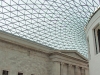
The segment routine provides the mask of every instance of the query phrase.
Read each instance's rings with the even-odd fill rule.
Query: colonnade
[[[63,63],[57,62],[53,62],[56,63],[52,66],[54,67],[53,70],[53,75],[89,75],[88,70],[88,69],[83,67],[71,64]]]
[[[60,66],[61,66],[61,70],[59,71],[61,71],[61,75],[85,75],[85,68],[74,65],[70,64],[61,63]]]

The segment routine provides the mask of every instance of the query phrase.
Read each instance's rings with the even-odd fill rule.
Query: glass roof
[[[83,54],[83,55],[87,57],[87,46],[85,32],[84,28],[93,12],[95,12],[99,6],[100,4],[99,0],[0,0],[0,30],[5,31],[12,34],[19,36],[23,38],[28,39],[47,46],[57,49],[62,50],[76,50]]]

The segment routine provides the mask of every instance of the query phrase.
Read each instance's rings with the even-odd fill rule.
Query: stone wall
[[[98,10],[94,13],[93,13],[92,17],[91,17],[89,22],[88,23],[86,27],[86,32],[88,44],[88,49],[89,61],[89,65],[90,75],[100,75],[100,66],[99,68],[100,62],[100,51],[98,37],[97,33],[96,28],[97,30],[100,29],[100,8],[98,8]]]
[[[25,75],[32,75],[30,74],[39,75],[49,75],[48,72],[48,64],[49,60],[48,55],[47,55],[43,53],[37,52],[27,48],[12,44],[7,42],[1,41],[0,42],[0,75],[2,75],[2,70],[6,70],[9,71],[9,75],[17,75],[19,71],[20,72],[21,72]]]

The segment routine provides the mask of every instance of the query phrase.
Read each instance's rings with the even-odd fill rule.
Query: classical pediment
[[[78,52],[75,50],[60,50],[61,52],[62,53],[72,57],[77,58],[82,60],[86,60],[87,62],[87,58],[86,58]]]

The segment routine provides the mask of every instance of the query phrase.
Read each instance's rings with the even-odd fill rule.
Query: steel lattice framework
[[[81,53],[87,57],[87,47],[84,28],[89,18],[92,14],[98,8],[100,3],[99,0],[0,0],[0,30],[5,31],[12,34],[19,36],[23,38],[28,39],[35,42],[40,43],[47,46],[52,47],[56,49],[63,50],[77,50]]]

